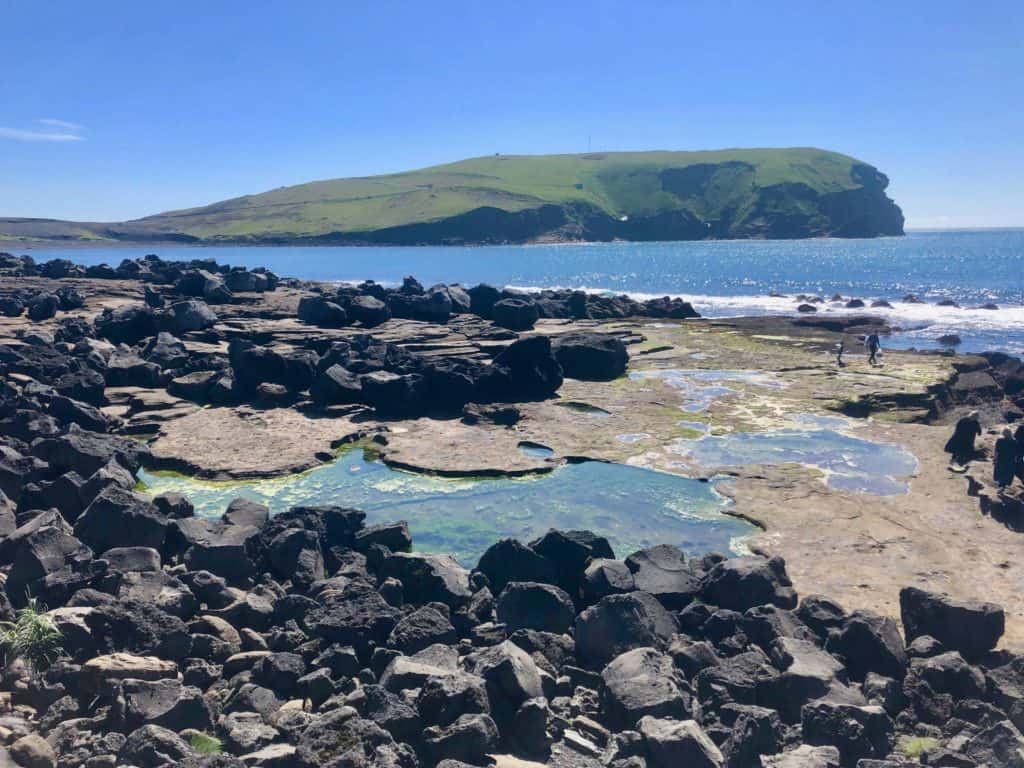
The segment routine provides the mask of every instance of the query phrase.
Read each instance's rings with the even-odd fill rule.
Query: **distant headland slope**
[[[546,241],[673,240],[744,238],[870,237],[903,234],[903,212],[885,193],[889,179],[874,167],[849,156],[813,148],[698,151],[599,152],[573,155],[487,156],[403,173],[312,182],[120,223],[79,223],[40,219],[0,219],[0,240],[34,240],[217,243],[260,244],[467,244]]]

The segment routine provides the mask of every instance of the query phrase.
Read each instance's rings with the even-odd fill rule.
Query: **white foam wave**
[[[872,297],[861,297],[866,306],[861,308],[847,308],[841,303],[828,301],[817,305],[817,316],[844,316],[869,314],[885,318],[887,322],[912,337],[927,329],[927,334],[920,334],[922,339],[933,339],[949,333],[1001,334],[1016,335],[1024,334],[1024,305],[1001,305],[998,309],[946,306],[928,303],[908,303],[890,299],[891,307],[871,307]],[[794,296],[685,294],[615,291],[597,286],[559,286],[553,289],[571,288],[592,293],[605,293],[628,296],[638,301],[668,296],[689,301],[703,315],[713,317],[737,317],[755,314],[799,316],[797,308],[801,302]],[[552,286],[507,286],[511,289],[529,291],[552,290]]]

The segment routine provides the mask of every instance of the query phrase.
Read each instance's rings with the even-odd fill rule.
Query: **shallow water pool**
[[[454,554],[465,566],[474,566],[482,553],[499,538],[512,537],[528,542],[551,528],[588,529],[607,537],[620,558],[646,546],[672,542],[691,554],[742,549],[742,539],[758,530],[748,523],[721,513],[725,502],[710,483],[637,467],[598,462],[564,465],[547,474],[515,479],[447,479],[398,471],[365,458],[361,449],[353,449],[328,465],[296,476],[247,482],[211,483],[182,476],[142,471],[139,476],[152,494],[174,491],[188,495],[200,516],[220,516],[230,501],[239,496],[265,503],[274,514],[296,505],[334,504],[365,510],[368,524],[407,519],[417,550]]]
[[[917,458],[898,445],[868,441],[835,429],[842,420],[829,417],[809,417],[801,420],[812,428],[805,429],[789,428],[760,433],[734,433],[717,436],[708,436],[692,441],[677,441],[673,449],[708,468],[757,464],[797,463],[814,467],[824,472],[827,484],[836,489],[880,495],[894,495],[908,492],[907,478],[917,471]]]

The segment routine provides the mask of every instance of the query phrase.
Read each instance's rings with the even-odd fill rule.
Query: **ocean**
[[[266,266],[283,276],[330,281],[374,280],[392,285],[411,273],[426,285],[438,282],[487,283],[516,288],[572,288],[630,294],[638,298],[668,295],[683,296],[705,316],[796,314],[797,294],[813,294],[826,299],[818,314],[864,312],[884,315],[898,331],[883,344],[892,347],[939,348],[938,338],[951,333],[961,336],[960,351],[998,350],[1024,354],[1024,229],[912,232],[903,237],[864,240],[726,241],[443,247],[126,247],[17,250],[43,260],[60,256],[84,264],[111,263],[152,252],[171,259],[210,258],[233,265]],[[868,310],[846,310],[842,303],[827,301],[835,295],[865,300]],[[892,308],[869,308],[872,300],[891,301]],[[926,302],[919,304],[899,301],[910,293]],[[990,303],[998,309],[979,308]]]

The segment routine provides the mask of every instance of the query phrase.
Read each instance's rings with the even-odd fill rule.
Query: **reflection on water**
[[[541,444],[529,441],[522,441],[518,443],[518,450],[524,455],[536,458],[548,458],[554,455],[554,450]]]
[[[188,495],[200,516],[219,516],[232,499],[241,496],[267,504],[275,514],[296,505],[333,504],[365,510],[368,524],[407,519],[417,550],[452,553],[465,565],[473,566],[486,548],[502,537],[514,537],[527,542],[552,528],[587,529],[608,537],[618,555],[623,557],[640,548],[663,543],[674,543],[688,552],[724,551],[757,529],[745,522],[722,514],[723,501],[712,484],[678,476],[625,465],[592,462],[563,466],[546,475],[517,479],[445,479],[397,471],[381,463],[364,460],[361,449],[348,452],[329,465],[289,478],[218,484],[177,476],[139,472],[152,494],[174,491]]]
[[[673,449],[706,467],[717,467],[759,464],[797,463],[816,467],[824,472],[829,486],[837,489],[883,495],[901,494],[908,491],[906,479],[917,470],[916,458],[900,446],[868,441],[837,431],[830,427],[845,425],[843,420],[830,417],[809,417],[800,421],[819,427],[811,429],[784,429],[761,433],[734,433],[718,436],[708,436],[696,441],[677,441]]]
[[[631,372],[628,377],[635,380],[656,379],[664,381],[667,385],[682,392],[684,397],[681,407],[685,412],[696,413],[705,411],[717,398],[739,394],[737,389],[721,385],[716,382],[731,382],[748,384],[773,389],[785,389],[785,383],[768,374],[754,371],[732,370],[666,369]]]

